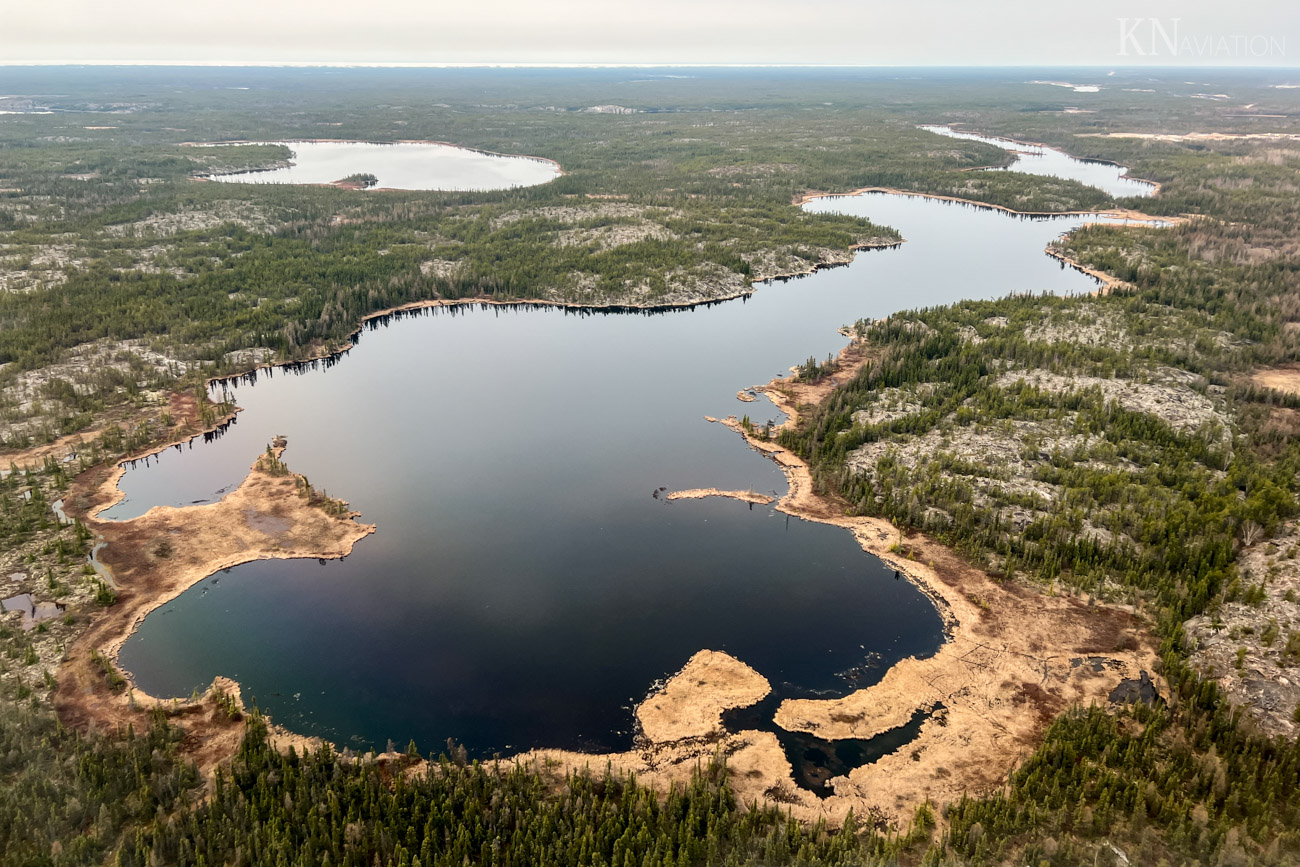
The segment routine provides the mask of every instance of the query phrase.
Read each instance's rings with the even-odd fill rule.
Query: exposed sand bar
[[[1093,295],[1106,295],[1119,288],[1129,285],[1114,276],[1098,270],[1087,267],[1081,264],[1068,254],[1050,248],[1046,250],[1048,255],[1064,263],[1068,266],[1097,280],[1100,285]]]
[[[83,728],[149,724],[145,709],[157,705],[172,706],[133,687],[119,693],[110,689],[97,655],[111,664],[124,643],[148,614],[221,569],[257,560],[301,558],[335,559],[348,555],[358,541],[375,531],[375,526],[357,523],[355,512],[333,517],[301,493],[297,475],[275,471],[260,457],[242,484],[216,503],[185,507],[157,506],[129,521],[103,521],[94,516],[120,496],[116,483],[122,469],[84,473],[76,483],[85,492],[68,500],[88,499],[89,507],[77,515],[107,543],[99,558],[113,571],[119,601],[96,614],[89,628],[70,646],[54,695],[55,706],[63,722]],[[194,714],[186,712],[177,719],[183,728]]]
[[[827,739],[867,738],[908,722],[915,711],[943,702],[948,712],[925,722],[918,737],[899,751],[832,781],[834,795],[823,800],[795,785],[789,761],[774,734],[749,730],[730,735],[720,729],[718,714],[729,706],[748,706],[766,694],[761,677],[738,660],[705,650],[636,709],[643,733],[635,750],[599,755],[539,749],[518,758],[544,773],[560,774],[571,769],[636,773],[641,781],[664,791],[689,779],[695,769],[718,757],[726,758],[732,786],[741,802],[774,800],[802,821],[841,821],[852,809],[858,816],[874,806],[904,824],[926,800],[939,806],[999,786],[1017,761],[1036,747],[1052,717],[1074,703],[1103,702],[1119,680],[1155,668],[1155,646],[1141,618],[1126,610],[996,582],[943,547],[917,534],[901,538],[913,559],[890,550],[901,539],[897,528],[880,519],[845,516],[845,506],[816,494],[807,465],[779,444],[749,434],[735,417],[717,421],[743,435],[751,446],[783,467],[791,489],[777,507],[791,515],[847,528],[867,552],[875,554],[933,599],[945,621],[949,639],[928,659],[907,658],[894,666],[879,684],[835,700],[785,700],[777,711],[776,722],[789,730],[805,731]],[[760,389],[795,423],[800,407],[818,403],[874,356],[871,348],[856,341],[841,351],[835,372],[814,383],[781,378]]]
[[[944,547],[918,534],[904,537],[887,520],[846,516],[844,506],[817,495],[807,464],[779,445],[750,435],[733,418],[722,422],[743,435],[752,447],[770,456],[785,470],[791,489],[777,507],[791,515],[848,528],[863,547],[913,582],[936,601],[948,625],[949,638],[933,657],[900,661],[876,685],[836,700],[786,700],[777,711],[776,722],[786,729],[805,731],[830,739],[870,737],[906,723],[915,711],[941,702],[949,709],[944,722],[929,720],[909,746],[832,782],[837,796],[824,803],[833,812],[870,803],[904,817],[927,799],[939,805],[1000,784],[1017,760],[1036,746],[1051,718],[1074,703],[1103,702],[1119,680],[1156,667],[1155,644],[1143,620],[1127,608],[1089,604],[1075,597],[1052,596],[1011,583],[997,582]],[[762,390],[795,424],[800,405],[819,402],[831,387],[776,379]],[[860,350],[851,357],[864,359],[869,353]],[[900,541],[906,554],[893,550]]]
[[[665,686],[648,697],[637,707],[636,714],[642,732],[651,742],[662,743],[723,733],[720,714],[728,709],[753,705],[770,693],[770,685],[765,678],[749,666],[725,653],[711,650],[701,650],[692,657],[678,674],[669,679]]]
[[[748,666],[723,652],[703,650],[693,655],[684,667],[638,706],[636,714],[640,730],[636,748],[626,752],[596,755],[564,750],[540,749],[516,757],[515,761],[559,780],[568,770],[587,770],[598,775],[609,769],[616,774],[634,773],[639,781],[662,792],[688,781],[693,773],[716,759],[725,760],[732,789],[740,803],[763,802],[779,792],[782,806],[799,818],[811,822],[826,814],[818,797],[795,786],[792,769],[775,733],[747,731],[729,734],[722,728],[720,714],[729,708],[750,706],[770,693],[769,681]]]
[[[669,501],[687,499],[701,499],[711,497],[720,497],[736,499],[745,502],[761,505],[769,505],[776,501],[774,496],[748,491],[725,491],[713,488],[705,489],[691,489],[675,491],[668,493],[665,498]]]
[[[719,714],[729,706],[747,706],[767,694],[767,682],[737,659],[695,656],[677,676],[636,710],[645,737],[634,751],[603,756],[540,750],[521,758],[565,766],[636,771],[644,781],[663,787],[686,780],[697,764],[725,754],[740,800],[772,797],[774,792],[801,818],[838,817],[876,805],[904,821],[914,807],[928,799],[940,804],[999,784],[1014,761],[1037,743],[1050,716],[1071,702],[1099,699],[1120,679],[1152,666],[1154,651],[1140,620],[1129,612],[998,584],[937,544],[916,535],[903,540],[887,521],[845,517],[843,505],[816,495],[807,465],[775,443],[747,435],[748,442],[784,467],[791,489],[778,505],[786,513],[848,528],[863,547],[893,565],[936,600],[948,623],[950,639],[930,660],[903,660],[878,685],[834,701],[783,702],[777,718],[790,729],[812,731],[823,737],[863,737],[902,723],[915,710],[941,700],[948,708],[946,727],[931,719],[909,747],[834,782],[836,795],[824,802],[793,786],[789,764],[774,734],[751,732],[729,735],[719,730]],[[124,588],[119,603],[106,611],[71,649],[56,692],[56,705],[67,722],[120,724],[148,718],[126,696],[109,691],[89,652],[99,649],[111,658],[145,615],[213,572],[230,565],[270,557],[342,557],[373,528],[328,516],[298,498],[291,479],[254,470],[242,486],[219,503],[182,509],[156,508],[131,522],[99,522],[92,517],[116,495],[117,470],[103,475],[88,517],[110,544],[105,556]],[[818,402],[871,358],[871,348],[856,342],[841,352],[838,371],[814,384],[779,379],[761,389],[795,422],[800,405]],[[163,559],[154,554],[159,533],[173,535],[184,544]],[[394,310],[486,302],[467,299],[419,301]],[[1071,657],[1104,655],[1103,671],[1070,664]],[[888,550],[899,540],[915,555],[916,562]],[[739,420],[724,422],[745,435]],[[586,306],[540,303],[536,306]]]

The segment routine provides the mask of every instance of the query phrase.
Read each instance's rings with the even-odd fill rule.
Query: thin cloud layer
[[[0,60],[10,63],[50,61],[134,62],[585,63],[920,65],[1179,65],[1295,66],[1300,55],[1300,4],[1285,0],[1224,4],[1207,0],[1183,0],[1172,13],[1168,3],[1103,0],[1089,4],[1045,3],[1033,0],[980,4],[950,0],[853,0],[742,0],[662,0],[653,4],[615,4],[593,0],[570,0],[546,4],[528,0],[481,0],[471,3],[376,0],[364,3],[315,0],[228,0],[220,3],[165,0],[49,0],[43,3],[9,4],[0,33]]]

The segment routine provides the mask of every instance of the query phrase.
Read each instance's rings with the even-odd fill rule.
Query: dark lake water
[[[491,154],[437,143],[419,142],[387,143],[290,141],[269,143],[285,145],[292,151],[291,165],[283,169],[244,172],[211,176],[211,180],[234,183],[277,184],[328,184],[356,174],[367,173],[377,176],[376,189],[433,190],[451,191],[492,190],[546,183],[559,175],[559,169],[554,163],[528,157]]]
[[[747,413],[761,421],[777,415],[769,402],[738,403],[735,391],[787,372],[790,365],[840,349],[839,326],[913,307],[1027,291],[1090,292],[1095,282],[1043,254],[1044,244],[1082,223],[1082,218],[1035,219],[916,197],[869,195],[815,200],[810,210],[852,212],[899,228],[908,240],[899,248],[862,252],[852,265],[761,287],[747,300],[657,314],[580,314],[545,308],[460,308],[375,322],[337,363],[269,374],[232,388],[244,412],[222,438],[168,451],[128,471],[121,484],[128,497],[107,516],[127,518],[155,505],[211,501],[238,483],[274,434],[288,436],[288,465],[362,511],[379,529],[343,561],[259,562],[209,579],[150,616],[122,649],[120,661],[152,695],[186,695],[218,674],[234,677],[281,724],[352,746],[437,745],[453,737],[480,755],[544,746],[607,750],[631,746],[634,704],[702,647],[727,651],[767,676],[780,696],[846,693],[877,679],[899,658],[933,653],[942,641],[941,620],[929,599],[859,548],[848,532],[729,500],[660,502],[651,495],[658,487],[785,490],[777,467],[705,417]]]

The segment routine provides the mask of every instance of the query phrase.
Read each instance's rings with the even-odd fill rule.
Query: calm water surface
[[[393,143],[280,141],[266,143],[284,145],[292,151],[291,165],[281,169],[213,175],[210,180],[231,183],[277,184],[328,184],[356,174],[368,173],[377,176],[376,189],[479,191],[536,185],[553,179],[561,173],[555,163],[530,157],[498,155],[436,143]]]
[[[982,142],[1017,153],[1015,161],[1009,166],[991,171],[1008,171],[1056,177],[1076,181],[1099,188],[1114,197],[1148,197],[1155,194],[1156,185],[1150,182],[1128,177],[1126,167],[1108,163],[1076,159],[1057,149],[955,130],[946,126],[924,126],[923,129],[952,138]]]
[[[653,315],[582,315],[546,308],[462,307],[375,322],[337,363],[269,374],[232,388],[244,412],[222,438],[171,450],[128,471],[122,483],[127,498],[108,517],[128,518],[156,505],[212,501],[238,483],[274,434],[288,436],[288,464],[333,494],[346,498],[380,529],[343,561],[258,562],[212,577],[150,616],[121,651],[121,662],[152,695],[186,695],[218,674],[232,676],[281,724],[346,745],[433,744],[455,737],[479,755],[543,746],[606,750],[631,746],[634,704],[702,647],[728,651],[770,678],[779,696],[840,695],[878,679],[896,660],[934,652],[942,640],[940,617],[925,596],[859,548],[849,533],[730,500],[662,502],[651,495],[658,487],[785,490],[777,467],[705,417],[747,413],[760,422],[777,414],[769,402],[739,403],[734,393],[843,346],[838,326],[908,308],[1027,291],[1089,292],[1094,281],[1044,255],[1044,244],[1084,222],[1079,217],[1036,219],[917,197],[873,194],[815,200],[809,210],[853,212],[899,228],[908,240],[902,247],[861,253],[852,265],[761,287],[748,300]]]

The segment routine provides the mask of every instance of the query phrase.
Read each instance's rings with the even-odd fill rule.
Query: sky
[[[1095,0],[1085,3],[1042,0],[731,0],[549,0],[220,0],[0,0],[0,63],[63,62],[534,64],[713,64],[876,65],[1300,66],[1300,2],[1295,0]]]

